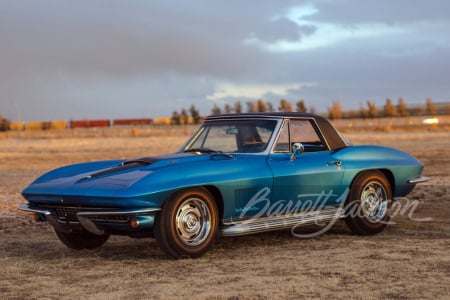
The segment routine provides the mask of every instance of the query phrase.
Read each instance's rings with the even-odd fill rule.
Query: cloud
[[[448,99],[450,88],[446,80],[450,74],[450,22],[448,16],[450,2],[445,0],[420,1],[298,0],[279,1],[275,0],[260,1],[252,5],[238,0],[221,1],[145,0],[111,0],[106,4],[100,0],[61,1],[57,0],[3,0],[0,4],[0,113],[13,119],[20,115],[25,119],[54,119],[138,116],[148,112],[149,116],[165,116],[177,109],[195,104],[203,114],[208,114],[214,102],[238,99],[279,101],[280,96],[292,101],[304,99],[323,112],[332,100],[343,99],[348,108],[370,98],[384,102],[385,98],[401,96],[419,101],[423,98]]]
[[[384,23],[392,25],[419,21],[442,20],[448,19],[448,11],[450,11],[450,2],[443,0],[432,0],[424,2],[419,0],[399,0],[391,1],[387,0],[373,1],[347,0],[332,1],[324,0],[312,0],[310,3],[321,13],[306,15],[305,19],[312,21],[346,25],[350,25],[370,22],[371,23]]]
[[[424,14],[429,16],[428,20],[419,14],[420,10],[409,2],[400,1],[388,6],[389,10],[383,8],[383,4],[379,2],[373,2],[362,5],[360,1],[345,0],[341,1],[314,1],[304,4],[291,7],[281,16],[277,16],[276,20],[289,20],[292,26],[297,25],[297,29],[307,29],[306,34],[299,35],[295,38],[284,39],[280,38],[267,39],[262,36],[252,35],[245,40],[246,44],[273,53],[282,53],[294,51],[311,51],[320,48],[338,46],[344,43],[348,45],[365,40],[382,39],[391,38],[394,45],[404,42],[410,35],[420,42],[427,41],[429,46],[445,43],[448,47],[449,39],[442,39],[442,35],[445,31],[450,29],[450,20],[441,12],[441,8],[437,9],[435,2],[423,6]],[[404,51],[409,54],[420,54],[421,50]],[[415,16],[417,18],[409,18],[404,16],[405,11]],[[349,11],[348,7],[356,8]],[[450,8],[450,4],[444,4]]]
[[[38,2],[20,1],[7,1],[7,5],[2,5],[3,11],[0,23],[0,36],[2,40],[2,76],[20,77],[46,73],[65,73],[74,76],[102,76],[121,77],[138,76],[163,72],[173,72],[189,74],[214,74],[218,76],[236,76],[265,57],[264,53],[259,54],[241,44],[241,33],[221,20],[223,16],[215,20],[209,19],[209,12],[200,14],[187,3],[180,1],[170,3],[162,1],[151,3],[144,1],[113,1],[105,7],[102,1],[79,1],[73,2],[44,0]]]
[[[251,32],[249,39],[254,39],[263,41],[269,43],[274,43],[284,41],[297,41],[302,39],[302,36],[307,36],[312,34],[316,30],[316,26],[306,25],[299,25],[285,17],[276,18],[276,19],[265,22],[260,25],[256,32]]]
[[[407,26],[393,26],[384,22],[375,22],[368,19],[363,22],[347,24],[331,23],[328,21],[317,20],[309,18],[321,13],[320,9],[311,4],[292,7],[280,20],[289,20],[292,24],[296,24],[297,28],[307,30],[305,35],[296,37],[298,39],[264,39],[257,36],[252,36],[246,40],[246,44],[255,46],[269,52],[279,52],[302,51],[313,50],[318,48],[327,47],[337,44],[359,39],[368,39],[386,36],[399,35],[407,33],[410,28]]]
[[[238,98],[259,99],[263,98],[268,95],[276,95],[281,97],[286,96],[289,92],[294,90],[298,91],[306,87],[315,86],[315,83],[301,83],[279,84],[238,84],[226,82],[222,82],[216,87],[215,92],[207,97],[208,99],[213,101],[218,100],[230,98]]]

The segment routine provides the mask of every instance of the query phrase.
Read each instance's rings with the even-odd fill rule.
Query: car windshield
[[[223,120],[221,121],[207,121],[190,139],[182,150],[184,152],[201,152],[212,153],[216,152],[235,153],[256,153],[265,151],[278,121],[272,120]]]

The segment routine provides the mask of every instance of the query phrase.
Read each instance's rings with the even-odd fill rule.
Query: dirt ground
[[[267,233],[250,236],[217,239],[213,249],[200,259],[175,261],[166,258],[152,239],[137,240],[126,237],[112,237],[101,249],[77,251],[66,248],[57,239],[51,227],[45,223],[35,223],[29,214],[19,212],[15,207],[25,203],[20,194],[21,190],[39,175],[55,167],[76,162],[120,158],[131,158],[175,151],[186,137],[75,137],[63,139],[33,138],[0,138],[0,299],[145,299],[177,299],[191,297],[195,299],[270,299],[329,298],[450,299],[450,131],[423,131],[419,132],[364,132],[347,134],[348,138],[356,144],[377,144],[391,146],[407,151],[420,159],[426,166],[423,175],[431,177],[432,181],[418,186],[408,197],[409,201],[417,200],[420,204],[411,217],[405,213],[394,218],[396,224],[388,226],[385,231],[376,236],[362,237],[351,235],[342,223],[338,223],[328,232],[320,236],[307,239],[296,238],[288,231]],[[433,218],[426,222],[417,219]]]

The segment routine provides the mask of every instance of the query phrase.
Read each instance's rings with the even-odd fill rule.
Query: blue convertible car
[[[217,235],[234,236],[296,227],[300,225],[344,219],[353,233],[363,235],[375,234],[384,229],[389,219],[388,205],[393,198],[406,196],[417,183],[428,180],[420,175],[424,166],[415,158],[399,150],[378,146],[354,146],[339,133],[327,120],[317,115],[297,113],[253,113],[210,116],[176,153],[135,159],[92,162],[67,166],[51,171],[37,179],[22,192],[29,204],[21,206],[21,210],[33,212],[53,226],[59,239],[67,246],[74,249],[91,249],[103,245],[111,234],[128,235],[132,237],[155,237],[162,250],[172,258],[199,257],[209,249]]]

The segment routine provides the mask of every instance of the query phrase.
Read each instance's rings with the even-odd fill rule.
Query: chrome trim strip
[[[327,221],[335,219],[339,219],[345,216],[345,212],[343,208],[331,208],[326,210],[280,216],[260,218],[256,219],[249,219],[233,223],[225,223],[226,227],[222,228],[222,236],[237,236],[250,234],[283,229],[292,228],[293,226],[306,225],[321,221]]]
[[[90,216],[103,216],[107,215],[111,216],[118,215],[137,215],[146,214],[159,211],[163,210],[160,208],[146,208],[144,209],[132,209],[124,210],[104,211],[85,211],[79,212],[78,211],[77,216],[85,216],[83,217]]]
[[[430,178],[420,176],[421,177],[419,177],[406,181],[411,184],[416,184],[426,182],[430,180]]]
[[[29,205],[20,205],[18,208],[18,209],[23,211],[28,212],[38,213],[46,215],[51,214],[51,212],[47,210],[41,209],[34,209],[29,207]]]
[[[112,216],[117,215],[135,215],[146,214],[154,212],[157,212],[163,210],[160,208],[146,208],[142,209],[127,209],[123,210],[101,211],[86,211],[78,212],[77,215],[88,216],[97,216],[95,215],[103,216],[108,215]],[[29,205],[21,205],[17,208],[20,210],[28,212],[40,213],[46,215],[50,214],[52,213],[48,210],[44,209],[32,208],[31,209]],[[59,206],[53,206],[56,208]]]
[[[55,230],[66,233],[70,232],[70,230],[64,224],[59,222],[51,213],[49,210],[33,208],[30,208],[29,205],[20,205],[18,208],[23,211],[37,213],[45,215],[45,216],[47,220],[55,229]]]
[[[270,149],[269,153],[288,153],[286,152],[275,152],[274,150],[277,144],[281,133],[285,126],[289,126],[289,124],[288,120],[282,120],[279,125],[278,124],[276,129],[277,131],[274,138],[271,142]]]

